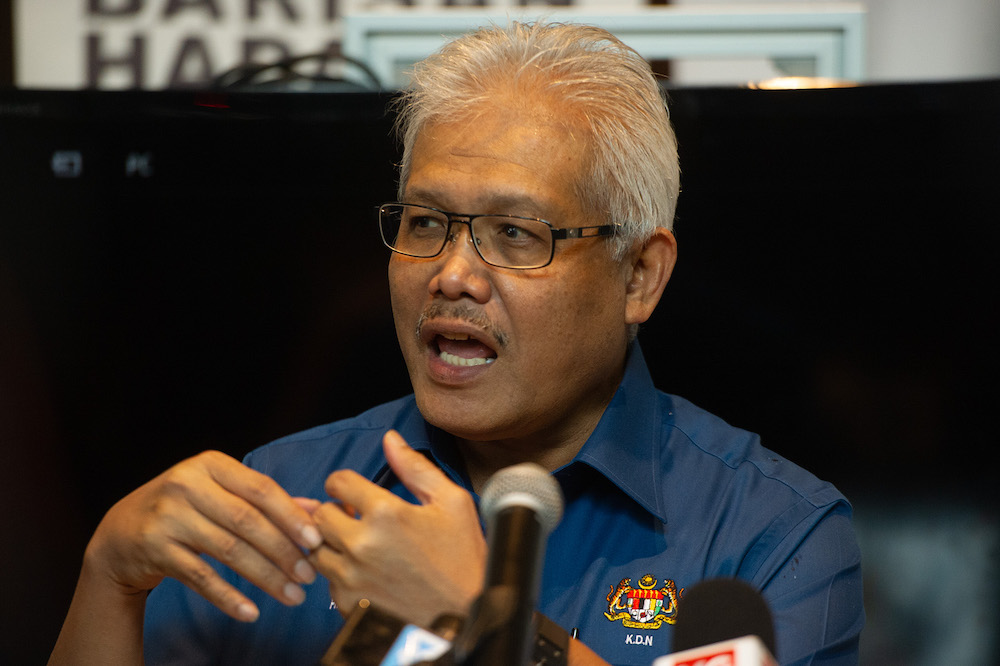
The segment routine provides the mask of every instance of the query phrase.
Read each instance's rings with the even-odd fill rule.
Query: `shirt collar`
[[[661,449],[658,444],[663,426],[661,410],[657,409],[657,393],[638,342],[633,342],[630,348],[622,381],[596,428],[571,464],[584,463],[595,469],[661,521],[666,520],[657,486],[661,481]]]
[[[622,381],[594,431],[567,468],[579,463],[588,465],[604,476],[662,522],[665,518],[657,486],[661,480],[661,449],[657,445],[662,426],[661,412],[656,407],[657,393],[638,341],[631,344]],[[412,412],[400,425],[400,432],[411,446],[431,458],[456,483],[472,492],[471,483],[467,477],[452,436],[426,422],[413,404]],[[372,480],[380,485],[387,485],[396,477],[385,463]]]
[[[410,406],[410,411],[399,425],[398,430],[411,448],[422,453],[434,462],[455,483],[472,492],[471,482],[465,473],[463,464],[452,435],[426,422],[413,401]],[[397,478],[386,461],[371,479],[376,484],[388,488]]]

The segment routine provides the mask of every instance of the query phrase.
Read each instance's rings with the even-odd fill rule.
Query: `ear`
[[[662,227],[657,227],[649,240],[631,256],[632,269],[631,277],[626,286],[626,298],[625,323],[630,325],[644,323],[652,314],[660,299],[674,267],[677,255],[677,247],[675,238],[671,231]]]

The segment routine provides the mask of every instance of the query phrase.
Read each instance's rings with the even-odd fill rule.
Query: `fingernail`
[[[319,547],[323,543],[323,539],[320,533],[316,527],[312,525],[305,525],[300,532],[302,538],[306,546],[310,549],[314,549]]]
[[[237,614],[240,620],[247,622],[252,622],[257,620],[259,616],[259,611],[256,606],[250,603],[244,602],[237,607]]]
[[[305,591],[299,586],[293,583],[288,583],[283,587],[284,597],[295,605],[301,604],[305,599]]]
[[[308,584],[314,582],[316,575],[315,569],[306,560],[302,559],[297,562],[294,568],[294,572],[297,579],[301,582]]]

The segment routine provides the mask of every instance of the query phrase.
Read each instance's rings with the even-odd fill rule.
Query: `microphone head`
[[[773,623],[770,610],[766,602],[756,589],[744,581],[733,578],[722,578],[702,581],[691,587],[678,602],[677,620],[673,630],[672,651],[677,652],[754,634],[763,642],[771,654],[775,655],[775,643]]]
[[[533,510],[538,517],[543,533],[547,534],[559,523],[563,509],[563,500],[560,486],[545,469],[534,463],[523,463],[501,469],[488,479],[481,494],[480,511],[487,523],[492,523],[494,519],[502,510],[511,506],[521,506]]]

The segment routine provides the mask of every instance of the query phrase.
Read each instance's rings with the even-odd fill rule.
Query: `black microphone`
[[[772,616],[767,603],[756,589],[744,581],[733,578],[722,578],[702,581],[694,585],[683,595],[678,603],[677,619],[673,630],[672,649],[674,653],[750,635],[757,636],[771,654],[775,654],[775,640]]]
[[[487,524],[488,557],[483,590],[454,645],[454,663],[460,666],[520,666],[529,662],[535,635],[534,614],[546,542],[549,534],[561,518],[564,503],[560,487],[544,468],[532,463],[523,463],[499,470],[486,482],[481,495],[480,511]]]

